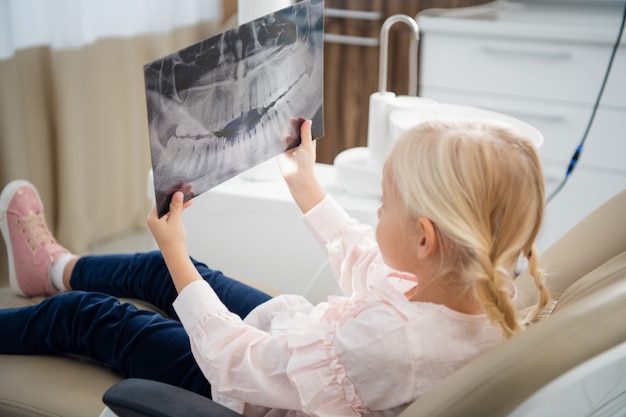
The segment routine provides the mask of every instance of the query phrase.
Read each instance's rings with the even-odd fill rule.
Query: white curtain
[[[159,33],[166,33],[176,28],[189,26],[204,21],[219,21],[222,17],[222,0],[24,0],[0,0],[0,59],[5,59],[13,55],[16,50],[45,45],[55,49],[78,48],[104,38],[131,37],[142,34]]]

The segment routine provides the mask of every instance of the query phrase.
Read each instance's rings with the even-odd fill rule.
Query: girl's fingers
[[[311,131],[312,121],[307,119],[302,123],[300,131],[301,139],[302,143],[308,144],[312,142],[312,138]]]

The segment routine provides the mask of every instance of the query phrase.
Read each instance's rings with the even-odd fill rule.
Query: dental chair
[[[510,340],[478,357],[408,407],[400,417],[443,416],[528,416],[625,415],[626,394],[626,189],[590,214],[544,253],[541,260],[554,301],[542,314],[541,320]],[[160,383],[136,379],[125,380],[98,364],[82,358],[33,356],[0,355],[0,416],[12,417],[167,416],[215,416],[234,417],[239,415],[195,394]],[[536,297],[532,279],[525,271],[517,279],[518,292],[517,307],[521,312],[531,307]],[[33,304],[39,300],[15,297],[8,287],[7,273],[2,271],[5,288],[0,289],[0,308]],[[138,302],[141,308],[154,308]]]

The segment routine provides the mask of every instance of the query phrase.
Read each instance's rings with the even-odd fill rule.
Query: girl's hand
[[[185,228],[182,219],[182,211],[192,204],[190,199],[187,203],[183,203],[184,194],[178,190],[172,197],[170,204],[170,209],[168,213],[159,219],[158,216],[156,206],[154,206],[147,217],[146,221],[159,247],[164,254],[172,252],[182,252],[187,255],[187,241]]]
[[[182,219],[182,213],[184,209],[191,205],[191,200],[183,204],[184,196],[181,191],[177,191],[172,197],[169,213],[159,219],[156,206],[153,207],[147,218],[147,223],[161,251],[175,287],[179,294],[188,284],[202,279],[187,253],[186,231]]]
[[[312,139],[311,132],[311,121],[307,120],[302,123],[300,130],[301,141],[300,145],[278,156],[279,167],[281,174],[286,182],[295,201],[303,213],[306,213],[324,198],[325,193],[315,174],[316,144]]]
[[[311,131],[311,120],[306,120],[301,124],[300,131],[301,143],[296,147],[278,156],[278,159],[280,172],[287,183],[296,183],[301,182],[308,177],[314,176],[314,167],[316,156],[316,142],[312,140]]]

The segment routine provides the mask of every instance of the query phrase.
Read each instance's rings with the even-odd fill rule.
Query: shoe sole
[[[5,187],[0,195],[0,231],[3,236],[7,250],[9,271],[9,278],[10,286],[15,293],[22,296],[26,296],[20,287],[17,279],[12,249],[10,242],[8,219],[6,214],[12,198],[19,189],[26,186],[32,187],[39,199],[41,200],[36,188],[29,182],[25,180],[15,180],[6,185]]]

